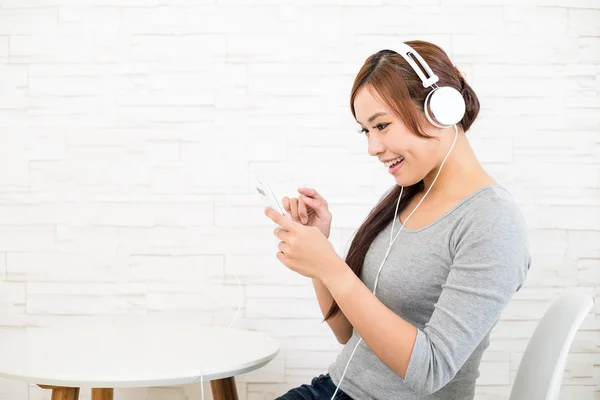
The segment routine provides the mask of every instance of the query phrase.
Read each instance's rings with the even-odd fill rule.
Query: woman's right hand
[[[316,227],[323,233],[326,238],[329,238],[330,231],[331,227],[332,215],[328,208],[328,203],[315,189],[305,188],[299,188],[298,191],[301,194],[296,198],[283,197],[282,204],[285,210],[289,213],[293,220],[307,226],[312,226]]]

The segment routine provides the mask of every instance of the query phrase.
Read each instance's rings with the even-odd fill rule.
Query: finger
[[[300,193],[311,197],[318,198],[322,197],[315,189],[311,188],[301,187],[302,188],[298,188],[298,190]]]
[[[279,251],[276,255],[277,259],[282,263],[285,265],[285,254],[283,252]]]
[[[305,196],[303,196],[303,202],[307,205],[312,208],[317,208],[321,206],[318,200],[315,199],[311,197]]]
[[[284,196],[282,200],[282,204],[286,212],[290,213],[290,205],[289,198],[286,196]]]
[[[306,207],[307,205],[307,211],[306,212],[307,216],[315,214],[320,215],[328,209],[327,205],[323,205],[323,203],[311,197],[303,196],[303,202]]]
[[[299,187],[298,192],[310,198],[314,199],[315,205],[316,206],[320,206],[322,205],[327,206],[327,202],[315,189],[309,188],[300,188]]]
[[[306,224],[308,220],[307,208],[305,202],[304,203],[305,197],[301,194],[298,199],[298,212],[299,216],[301,219],[302,223]]]
[[[270,218],[271,220],[284,229],[288,231],[295,229],[297,223],[291,219],[276,211],[269,207],[265,207],[264,211],[266,216]]]
[[[287,253],[289,250],[289,246],[288,244],[284,242],[280,242],[278,246],[278,249],[282,252],[287,254]]]
[[[291,214],[294,221],[299,221],[298,210],[298,200],[295,198],[291,198],[293,199],[290,199]]]
[[[287,242],[289,237],[289,232],[285,230],[278,227],[274,229],[274,235],[279,239]]]

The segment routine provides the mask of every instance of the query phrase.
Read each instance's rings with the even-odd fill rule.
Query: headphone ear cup
[[[454,125],[462,120],[466,109],[465,101],[461,93],[453,87],[444,86],[433,89],[426,97],[424,107],[426,117],[433,125],[441,128],[445,128]]]

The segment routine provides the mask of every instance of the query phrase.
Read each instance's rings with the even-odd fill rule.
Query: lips
[[[403,160],[399,162],[395,162],[388,170],[390,173],[391,174],[395,174],[403,165],[403,161],[405,160]]]
[[[384,162],[384,164],[388,169],[394,165],[404,160],[404,159],[403,155],[392,160]]]

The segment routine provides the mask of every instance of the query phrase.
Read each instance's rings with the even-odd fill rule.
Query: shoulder
[[[477,248],[500,255],[504,252],[510,252],[515,256],[522,258],[529,258],[529,231],[527,222],[519,206],[511,193],[505,188],[499,185],[492,185],[478,192],[468,203],[464,204],[463,214],[455,228],[452,243],[453,250]],[[510,257],[509,253],[504,256]]]
[[[505,187],[498,185],[491,185],[482,189],[465,205],[462,217],[458,225],[460,231],[467,229],[485,228],[494,230],[504,228],[511,226],[516,229],[527,232],[527,222],[520,208],[512,194]]]
[[[525,218],[513,196],[505,188],[496,185],[485,190],[470,203],[454,232],[451,248],[455,265],[476,265],[493,273],[497,284],[503,280],[511,290],[521,286],[531,265],[531,255],[529,245],[529,231]]]

